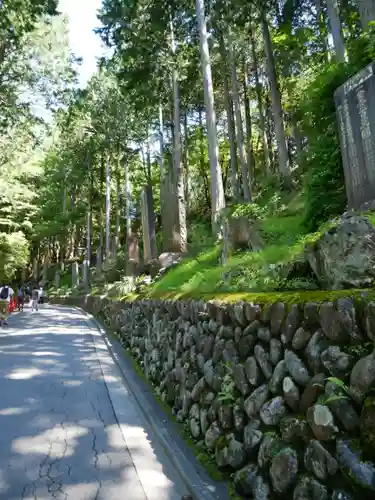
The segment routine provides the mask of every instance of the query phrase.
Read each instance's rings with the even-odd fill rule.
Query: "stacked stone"
[[[234,484],[239,494],[256,499],[272,499],[275,495],[296,500],[349,500],[357,497],[355,492],[375,492],[375,468],[358,449],[358,443],[375,444],[375,399],[370,394],[375,385],[375,355],[373,351],[375,336],[375,302],[355,302],[347,298],[331,302],[287,306],[283,303],[261,306],[249,303],[221,304],[213,302],[145,300],[121,305],[116,311],[107,305],[106,313],[120,331],[121,341],[138,361],[163,401],[172,407],[178,421],[187,423],[194,440],[215,456],[217,467],[234,471]]]

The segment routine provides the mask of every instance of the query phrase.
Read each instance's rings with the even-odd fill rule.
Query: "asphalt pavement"
[[[45,305],[36,313],[26,307],[24,312],[10,315],[9,326],[0,329],[0,500],[36,499],[93,500],[178,500],[186,493],[186,487],[173,463],[160,445],[156,442],[137,402],[126,386],[102,336],[92,321],[81,311],[74,308]]]

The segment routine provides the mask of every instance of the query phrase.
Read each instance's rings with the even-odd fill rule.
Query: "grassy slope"
[[[164,276],[142,292],[142,297],[196,298],[215,299],[228,301],[245,300],[264,303],[274,302],[280,300],[291,303],[298,302],[314,301],[346,295],[358,295],[361,291],[330,292],[315,290],[309,278],[295,278],[287,281],[280,276],[279,267],[296,260],[302,254],[306,244],[315,241],[330,224],[324,225],[317,233],[307,234],[303,227],[303,201],[300,195],[291,194],[288,198],[277,202],[277,206],[262,215],[260,226],[262,236],[267,245],[261,252],[239,252],[231,256],[227,263],[223,265],[220,260],[221,245],[214,241],[207,224],[195,221],[189,225],[189,244],[191,256],[172,269]],[[95,294],[104,294],[114,298],[135,299],[141,295],[126,294],[124,282],[115,280],[112,273],[106,273],[106,282],[95,283],[91,292]],[[69,285],[67,281],[68,276],[64,276],[61,282],[64,293]],[[375,214],[369,214],[369,221],[375,225]],[[269,199],[265,201],[268,209],[272,204]]]

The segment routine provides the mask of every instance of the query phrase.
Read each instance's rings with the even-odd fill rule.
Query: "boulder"
[[[270,379],[272,375],[272,369],[273,371],[272,365],[270,361],[270,357],[268,353],[261,345],[257,344],[254,349],[254,355],[266,379]]]
[[[252,419],[258,415],[261,408],[268,398],[269,396],[269,390],[267,385],[263,384],[253,391],[251,395],[245,400],[244,405],[245,410],[249,418]]]
[[[240,442],[235,439],[231,439],[228,446],[228,465],[234,469],[238,469],[243,466],[246,460],[246,452],[244,446],[244,444]]]
[[[283,327],[281,336],[281,340],[284,345],[292,342],[293,337],[297,330],[300,325],[301,317],[301,312],[299,304],[294,304],[290,309],[285,321],[285,325]]]
[[[296,332],[293,338],[292,343],[293,349],[298,350],[300,350],[304,348],[307,344],[311,337],[311,333],[303,328],[304,327],[300,327]]]
[[[261,442],[258,454],[258,464],[262,469],[268,466],[272,459],[282,448],[282,444],[280,440],[276,437],[270,434],[266,434]]]
[[[316,438],[321,441],[328,441],[333,440],[338,432],[338,429],[335,425],[333,416],[329,408],[324,405],[317,404],[308,409],[306,417],[309,424]]]
[[[237,388],[242,395],[242,396],[246,397],[249,393],[250,392],[250,388],[246,375],[244,367],[240,364],[236,364],[233,368],[233,378],[235,382]]]
[[[233,407],[233,421],[235,430],[239,433],[242,433],[244,429],[245,421],[245,417],[244,406],[242,398],[238,398],[234,406]]]
[[[245,249],[257,251],[263,248],[264,244],[258,230],[256,221],[254,221],[244,216],[235,217],[231,215],[225,214],[223,236],[224,242],[222,256],[222,260],[225,262],[232,252],[238,249]]]
[[[283,388],[284,398],[286,402],[291,409],[296,412],[297,411],[300,399],[299,389],[297,385],[294,383],[293,379],[289,377],[285,377],[283,381]]]
[[[336,460],[323,446],[320,442],[316,440],[312,440],[309,445],[306,449],[304,457],[304,461],[306,469],[310,472],[314,474],[317,478],[323,481],[327,480],[328,476],[333,476],[337,472],[339,468],[338,464]]]
[[[310,265],[321,284],[322,288],[336,289],[372,287],[375,277],[375,230],[367,217],[352,215],[347,217],[342,217],[337,225],[328,230],[313,244],[307,248],[307,257]]]
[[[371,491],[375,492],[375,468],[373,464],[361,460],[359,453],[355,452],[350,442],[339,438],[336,443],[336,458],[342,468],[346,470],[355,481],[359,485]]]
[[[258,500],[271,500],[271,490],[268,482],[264,479],[256,465],[250,464],[235,473],[233,479],[235,488],[238,493],[244,496],[256,498]]]
[[[219,408],[218,411],[218,419],[222,428],[225,429],[231,429],[233,424],[233,411],[231,406],[222,404]]]
[[[324,373],[319,373],[313,377],[309,382],[302,394],[300,402],[299,409],[300,413],[305,414],[309,407],[313,405],[317,400],[320,395],[324,392],[325,386],[325,382],[326,378]]]
[[[298,460],[296,452],[290,448],[284,448],[273,458],[270,470],[270,476],[273,488],[275,492],[280,494],[286,492],[293,484],[297,478],[298,470]]]
[[[253,425],[254,420],[245,427],[244,432],[244,445],[247,452],[251,454],[258,448],[263,437],[263,433],[260,429]]]
[[[251,356],[246,361],[244,366],[247,377],[251,385],[256,387],[258,386],[260,382],[261,376],[260,370],[256,360],[255,357]]]
[[[269,388],[272,393],[275,394],[278,392],[281,387],[284,378],[287,372],[286,367],[285,360],[281,360],[277,365],[274,370],[273,374],[269,383]]]
[[[329,372],[333,377],[345,378],[345,376],[349,373],[352,366],[352,356],[342,351],[339,346],[329,346],[326,350],[322,352],[321,356],[321,360],[323,365]]]
[[[222,436],[223,432],[218,422],[213,422],[207,431],[205,435],[205,443],[206,447],[210,450],[213,450],[218,439]]]
[[[293,500],[328,500],[328,491],[326,486],[322,484],[312,477],[307,475],[304,475],[300,477],[296,487],[293,494]]]
[[[363,402],[368,392],[375,384],[375,353],[373,353],[361,359],[356,363],[351,373],[350,380],[350,387],[351,393],[358,403]]]
[[[160,268],[160,270],[164,270],[165,271],[181,262],[186,255],[186,254],[179,252],[165,252],[159,255],[158,261]]]
[[[321,330],[317,330],[313,335],[309,341],[305,352],[309,366],[313,371],[316,374],[322,371],[323,366],[321,360],[321,355],[324,350],[328,347],[327,343],[326,343],[324,335]]]
[[[281,437],[284,442],[290,444],[294,443],[298,444],[306,442],[310,440],[310,430],[308,425],[306,421],[300,418],[294,417],[285,417],[280,423],[280,427]]]
[[[282,353],[283,353],[281,341],[275,338],[272,338],[270,342],[270,360],[273,365],[277,365],[282,358]]]
[[[308,371],[306,367],[299,357],[292,351],[286,350],[284,358],[286,365],[287,370],[293,379],[302,386],[306,386],[310,380],[310,376]]]
[[[332,492],[331,499],[332,500],[355,500],[354,496],[346,491],[340,490],[335,490]]]
[[[352,431],[359,427],[360,420],[347,393],[340,386],[333,382],[327,381],[325,388],[325,393],[327,397],[326,404],[331,410],[347,431]]]
[[[264,424],[270,426],[275,426],[279,424],[281,420],[286,414],[287,410],[286,409],[284,400],[282,397],[278,396],[265,403],[262,407],[260,411],[260,417]]]

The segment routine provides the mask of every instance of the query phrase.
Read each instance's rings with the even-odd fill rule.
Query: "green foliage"
[[[317,137],[309,147],[305,157],[305,167],[308,171],[306,176],[305,187],[305,197],[306,201],[304,219],[304,225],[308,231],[315,231],[321,224],[329,219],[339,215],[344,211],[347,203],[340,147],[337,131],[332,132],[332,127],[337,128],[332,125],[330,130],[328,128],[326,134]]]
[[[9,281],[15,278],[16,275],[19,270],[27,265],[29,257],[29,245],[27,240],[22,232],[15,232],[10,234],[0,233],[0,282]]]
[[[236,218],[244,217],[248,218],[252,220],[257,220],[263,217],[265,213],[265,208],[260,206],[254,202],[249,204],[238,204],[230,206],[230,213],[231,217]]]
[[[304,123],[306,131],[309,135],[309,143],[303,158],[303,167],[306,173],[304,190],[305,194],[305,211],[304,224],[309,231],[314,231],[325,221],[343,212],[346,202],[346,196],[335,106],[333,96],[336,89],[345,82],[350,74],[349,69],[343,65],[324,66],[321,71],[306,90],[306,97],[301,107],[301,112],[304,116]]]
[[[305,208],[304,225],[308,231],[314,231],[324,222],[342,213],[346,205],[346,195],[342,161],[340,147],[336,112],[334,97],[335,90],[348,79],[373,60],[375,52],[373,37],[373,29],[349,44],[350,62],[345,64],[326,63],[318,67],[314,77],[307,80],[307,84],[300,94],[299,115],[305,132],[308,138],[308,143],[302,159],[302,168],[306,174],[304,186],[305,198]]]

